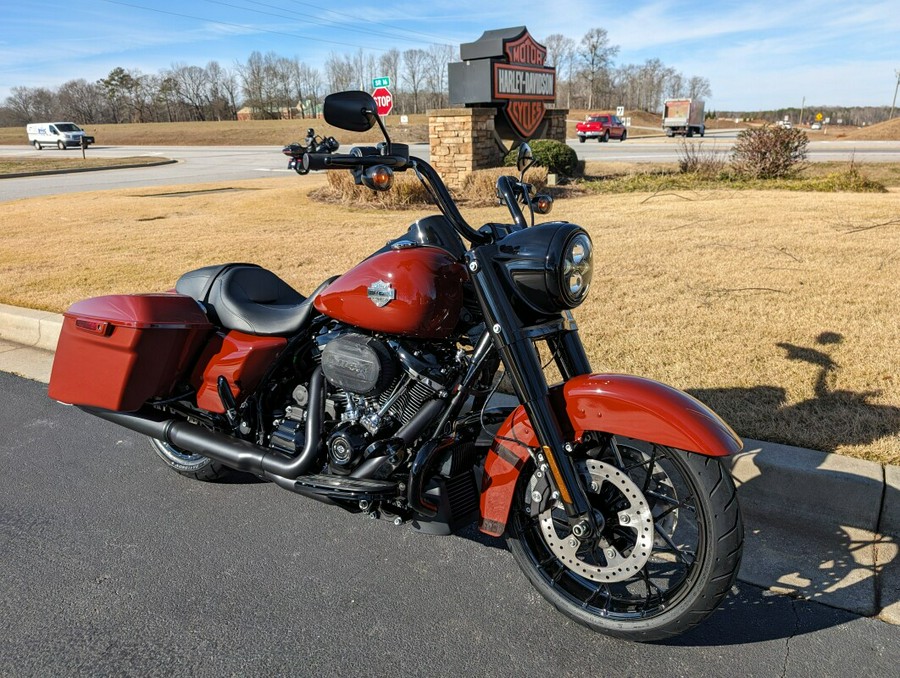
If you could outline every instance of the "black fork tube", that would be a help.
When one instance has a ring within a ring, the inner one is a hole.
[[[574,464],[566,449],[566,439],[549,399],[549,394],[539,357],[532,341],[524,335],[520,321],[504,295],[501,284],[491,262],[494,246],[486,246],[469,251],[467,257],[470,274],[490,332],[503,360],[506,371],[511,376],[516,393],[526,412],[542,448],[537,454],[539,464],[546,463],[556,490],[571,522],[586,520],[593,526],[592,511]]]
[[[556,363],[564,380],[568,380],[577,376],[591,373],[590,363],[581,341],[575,321],[571,311],[564,312],[566,328],[558,335],[549,337],[548,342],[551,353],[556,356]]]

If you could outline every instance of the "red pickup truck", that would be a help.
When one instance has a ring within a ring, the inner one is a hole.
[[[585,121],[577,123],[576,128],[579,142],[583,143],[589,138],[596,138],[600,142],[606,142],[611,138],[616,138],[621,141],[625,141],[627,137],[627,130],[621,120],[615,115],[604,113],[595,113],[587,116]]]

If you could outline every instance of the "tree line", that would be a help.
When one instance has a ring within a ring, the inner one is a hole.
[[[836,125],[865,126],[888,120],[890,113],[890,106],[815,106],[801,107],[789,107],[750,113],[742,111],[717,111],[717,116],[721,118],[741,118],[748,117],[773,123],[787,119],[793,123],[803,123],[808,124],[816,121],[817,114],[821,113],[823,118],[831,120],[829,124]]]
[[[353,53],[331,53],[321,69],[308,65],[296,57],[256,52],[229,67],[212,60],[204,66],[175,63],[157,73],[143,73],[138,69],[114,68],[107,76],[92,83],[84,79],[69,80],[56,88],[13,86],[0,111],[0,126],[12,126],[40,120],[69,119],[83,124],[231,120],[245,107],[257,118],[314,117],[326,93],[348,89],[369,89],[374,77],[390,77],[396,113],[414,114],[448,105],[447,64],[460,58],[457,49],[449,45],[434,44],[425,49],[389,50],[378,55],[360,49]],[[620,47],[611,44],[606,29],[592,27],[579,41],[561,34],[549,35],[543,42],[547,48],[547,64],[557,68],[557,106],[566,108],[607,109],[621,105],[632,110],[659,112],[666,97],[708,98],[712,94],[709,81],[702,76],[686,76],[655,58],[640,64],[615,64]]]

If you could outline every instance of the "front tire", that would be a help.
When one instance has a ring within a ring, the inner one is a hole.
[[[533,467],[522,474],[509,521],[508,540],[513,557],[533,586],[564,615],[598,632],[633,641],[654,641],[674,637],[697,625],[718,607],[736,578],[742,554],[743,528],[734,483],[718,459],[629,439],[608,437],[604,443],[582,451],[583,456],[577,463],[598,523],[604,524],[599,537],[581,542],[574,538],[563,513],[549,495],[546,480]]]
[[[59,150],[64,151],[66,150],[66,143],[61,140],[57,142],[57,146]]]
[[[180,475],[197,480],[209,482],[221,481],[232,478],[237,472],[217,461],[201,455],[192,454],[168,443],[154,438],[149,438],[150,443],[154,450],[167,466]]]
[[[620,138],[620,142],[624,142],[627,138],[627,130],[624,130]]]

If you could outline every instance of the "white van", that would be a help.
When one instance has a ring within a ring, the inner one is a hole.
[[[72,122],[53,122],[51,123],[40,123],[28,124],[26,127],[29,143],[33,145],[36,150],[40,150],[45,146],[54,146],[64,151],[67,147],[81,147],[83,138],[86,145],[94,144],[94,138],[86,134],[82,129]]]

